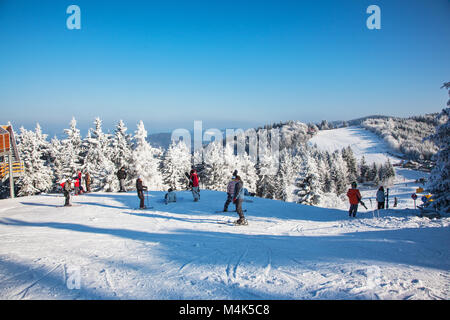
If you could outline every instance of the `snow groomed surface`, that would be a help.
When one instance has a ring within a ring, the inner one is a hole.
[[[373,219],[373,211],[361,211],[356,219],[350,218],[345,210],[320,208],[264,199],[254,198],[254,203],[244,203],[249,226],[239,227],[216,223],[238,218],[236,213],[214,213],[224,205],[225,193],[202,190],[200,202],[193,203],[190,192],[178,192],[179,202],[164,205],[162,192],[150,192],[150,203],[155,209],[145,211],[133,210],[138,200],[135,192],[123,193],[95,193],[74,197],[73,201],[77,206],[64,208],[62,195],[45,195],[4,200],[0,202],[0,298],[5,299],[449,299],[450,281],[449,218],[431,220],[417,217],[413,209],[386,210]]]

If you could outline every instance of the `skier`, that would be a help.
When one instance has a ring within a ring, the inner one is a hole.
[[[140,200],[140,209],[145,209],[145,199],[143,191],[147,191],[148,190],[147,186],[145,186],[143,185],[142,176],[139,176],[137,180],[136,181],[136,188],[138,196],[138,197]]]
[[[82,174],[81,170],[78,169],[77,172],[77,179],[79,180],[80,184],[81,187],[82,175]]]
[[[194,202],[196,202],[200,199],[199,180],[197,173],[195,169],[192,169],[190,173],[190,178],[189,176],[190,181],[192,184],[192,192],[194,200]]]
[[[170,188],[169,187],[168,192],[165,196],[165,203],[168,204],[170,202],[176,202],[176,195],[172,188]]]
[[[74,195],[79,195],[80,193],[80,182],[78,178],[75,178],[74,181]]]
[[[119,192],[126,192],[125,185],[125,180],[127,176],[127,174],[125,170],[125,167],[121,167],[121,169],[117,172],[117,176],[119,180],[120,188]]]
[[[347,196],[349,199],[350,205],[349,214],[350,218],[351,216],[355,217],[358,208],[358,204],[361,200],[361,195],[358,189],[357,188],[357,184],[356,182],[352,182],[351,186],[353,187],[347,191]]]
[[[377,208],[378,210],[386,208],[385,207],[385,198],[384,187],[382,186],[381,185],[376,194],[376,199],[378,204]]]
[[[234,191],[233,200],[233,204],[234,202],[236,206],[236,210],[239,216],[239,218],[235,223],[235,224],[240,225],[248,225],[247,221],[244,216],[242,208],[242,204],[244,200],[244,190],[243,186],[244,184],[240,177],[241,176],[236,176],[235,180],[236,180]]]
[[[228,184],[227,189],[227,199],[224,205],[224,207],[223,211],[226,212],[228,211],[228,207],[229,205],[233,200],[234,193],[234,189],[236,184],[236,176],[233,175],[232,179],[231,180]]]
[[[65,199],[65,203],[64,206],[71,206],[70,201],[70,192],[72,191],[71,184],[72,183],[70,178],[66,180],[66,181],[63,185],[63,191]]]
[[[91,179],[90,175],[88,171],[85,171],[84,179],[86,188],[86,192],[91,192],[90,186],[91,184]]]

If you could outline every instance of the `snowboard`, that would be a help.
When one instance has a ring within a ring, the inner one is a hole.
[[[229,220],[225,221],[219,221],[216,223],[223,224],[224,224],[232,226],[248,226],[248,220],[245,219],[245,223],[243,224],[237,224],[236,221]]]
[[[234,212],[238,212],[235,210],[233,211],[215,211],[215,213],[223,213]],[[242,212],[247,212],[246,208],[245,210],[242,210]]]

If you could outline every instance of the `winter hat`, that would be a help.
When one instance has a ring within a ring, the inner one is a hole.
[[[357,183],[356,182],[352,182],[351,186],[353,187],[351,188],[356,188],[357,187]]]
[[[141,179],[142,181],[142,177],[143,178],[141,174],[140,176],[139,174],[138,179]]]

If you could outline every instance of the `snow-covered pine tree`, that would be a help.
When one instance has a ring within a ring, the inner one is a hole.
[[[347,167],[345,162],[340,152],[337,150],[331,154],[331,160],[330,174],[335,186],[335,191],[338,196],[346,192],[349,184],[348,173]]]
[[[208,144],[204,149],[204,162],[205,164],[203,172],[205,179],[203,182],[204,186],[209,189],[221,191],[226,191],[227,185],[233,172],[236,168],[236,160],[231,146],[224,148],[221,141],[215,141]]]
[[[36,136],[37,142],[38,140],[39,149],[42,153],[42,159],[46,161],[45,165],[49,166],[50,164],[50,152],[51,146],[50,148],[50,143],[47,139],[48,135],[43,133],[41,127],[39,123],[37,123],[34,131]]]
[[[368,171],[366,175],[366,180],[367,182],[371,182],[376,185],[379,184],[379,169],[376,163],[374,162],[373,161],[372,165]]]
[[[364,155],[363,155],[359,164],[359,171],[358,182],[359,182],[363,183],[367,181],[367,176],[370,169],[365,159]]]
[[[389,159],[379,168],[379,174],[378,176],[380,181],[384,183],[390,183],[395,177],[395,170],[392,164]]]
[[[280,153],[280,166],[279,171],[276,177],[278,187],[275,194],[275,199],[282,200],[288,202],[295,202],[295,195],[294,193],[296,188],[295,185],[296,176],[298,171],[296,166],[294,162],[294,157],[292,149],[284,148]]]
[[[426,188],[433,194],[433,204],[437,210],[450,213],[450,155],[450,107],[444,109],[443,109],[439,117],[441,123],[432,138],[439,148],[438,152],[434,158],[436,164],[432,171]],[[450,82],[446,82],[442,87],[448,89],[450,94]],[[450,106],[450,98],[447,105]]]
[[[79,129],[76,128],[77,123],[74,116],[70,122],[70,128],[64,130],[66,138],[61,141],[64,151],[60,155],[64,168],[63,170],[65,178],[73,178],[75,175],[77,170],[81,168],[83,164],[83,158],[81,157],[82,151],[82,141]]]
[[[297,199],[297,203],[312,205],[316,205],[320,203],[321,193],[320,176],[318,170],[317,163],[309,150],[300,154],[301,163],[300,168],[301,168],[296,178],[295,185],[297,188],[295,192]]]
[[[21,126],[20,131],[18,149],[24,165],[24,172],[18,180],[17,186],[18,185],[20,189],[18,196],[27,196],[50,191],[52,188],[53,173],[50,167],[46,165],[46,160],[43,159],[45,155],[44,154],[45,137],[42,133],[38,124],[35,132],[27,130]]]
[[[144,184],[151,190],[164,190],[164,184],[162,175],[160,171],[162,151],[159,149],[152,147],[147,140],[148,135],[142,120],[138,123],[133,140],[134,144],[131,156],[131,164],[132,168],[129,175],[133,183],[140,174],[143,178]]]
[[[346,163],[348,172],[348,182],[357,181],[358,173],[357,166],[357,162],[353,152],[350,146],[347,147],[342,149],[341,153],[343,158]]]
[[[258,179],[256,191],[257,196],[265,198],[273,199],[274,195],[278,192],[276,191],[277,187],[275,176],[271,171],[271,166],[270,157],[263,156],[259,158],[259,160],[256,166],[257,173],[258,175]]]
[[[90,130],[88,135],[85,140],[86,142],[86,154],[83,169],[89,172],[92,178],[92,190],[109,191],[115,191],[119,190],[119,183],[116,174],[117,170],[111,158],[110,136],[102,132],[102,122],[100,118],[96,118],[94,121],[95,128]]]
[[[334,191],[334,185],[332,179],[331,179],[329,162],[327,160],[328,155],[329,157],[329,153],[321,153],[320,157],[318,159],[318,169],[320,177],[321,185],[321,189],[323,193],[330,193]]]
[[[241,178],[244,183],[244,188],[246,188],[249,192],[254,193],[256,192],[256,185],[258,180],[258,176],[256,171],[255,164],[247,153],[236,156],[238,164],[236,168],[238,170],[238,174]]]
[[[118,170],[124,165],[128,169],[132,161],[131,139],[130,135],[126,133],[127,128],[122,120],[117,123],[112,140],[112,160]]]
[[[192,159],[191,152],[183,141],[179,140],[178,142],[173,141],[169,147],[164,154],[161,165],[161,171],[163,179],[165,185],[174,189],[175,190],[185,190],[188,184],[185,174],[190,172],[192,163]]]
[[[276,176],[278,172],[279,168],[279,159],[275,158],[277,153],[271,151],[271,145],[269,148],[269,143],[267,135],[258,133],[258,161],[256,166],[256,170],[258,175],[258,180],[257,184],[256,191],[257,196],[265,198],[273,199],[276,194],[279,193],[278,188]]]
[[[50,146],[49,153],[51,161],[50,165],[52,169],[55,184],[53,189],[57,189],[58,185],[63,182],[63,180],[67,178],[65,174],[66,170],[64,164],[63,152],[64,152],[63,146],[60,140],[56,136],[50,141]]]

